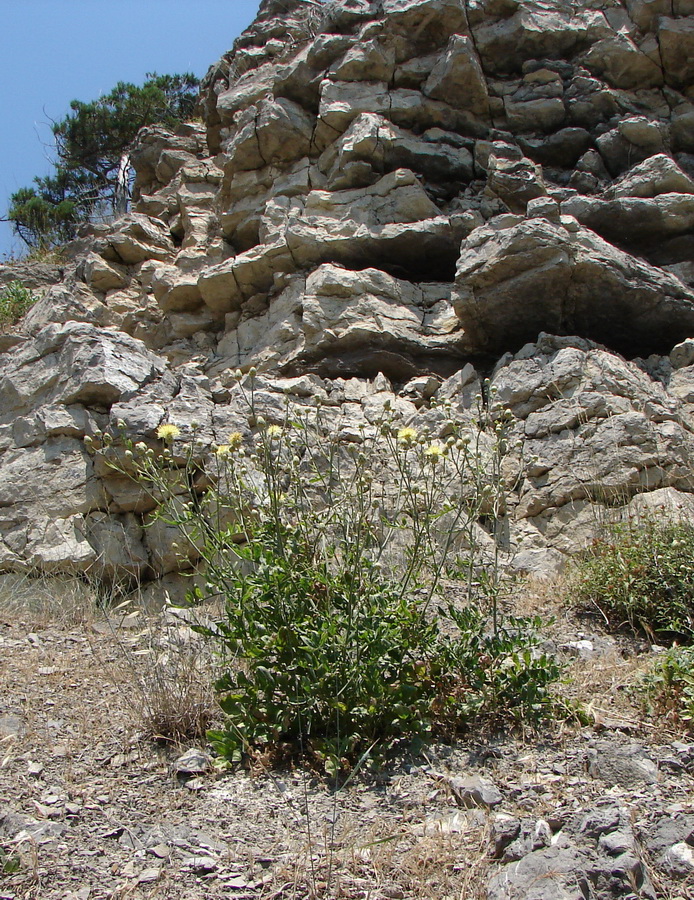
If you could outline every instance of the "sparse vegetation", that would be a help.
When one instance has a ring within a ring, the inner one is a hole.
[[[21,867],[21,861],[18,855],[4,849],[0,845],[0,875],[12,875],[18,873]]]
[[[208,728],[219,715],[213,688],[215,664],[210,643],[192,630],[186,620],[168,603],[159,611],[142,612],[132,599],[119,604],[114,613],[138,620],[136,645],[124,638],[117,626],[118,620],[112,612],[108,621],[112,622],[114,643],[119,650],[111,666],[117,670],[116,684],[126,680],[129,686],[125,699],[144,734],[156,741],[177,744],[192,740],[204,740]]]
[[[694,648],[675,646],[662,653],[656,660],[649,671],[641,680],[640,688],[647,707],[653,713],[664,718],[679,728],[694,733]]]
[[[578,602],[584,606],[599,610],[612,628],[629,627],[636,632],[644,634],[652,640],[672,638],[691,640],[694,632],[694,528],[691,524],[666,522],[650,516],[643,519],[610,526],[605,535],[594,542],[589,551],[577,565],[576,590]]]
[[[0,328],[13,325],[21,319],[36,301],[37,297],[19,281],[13,281],[0,290]]]

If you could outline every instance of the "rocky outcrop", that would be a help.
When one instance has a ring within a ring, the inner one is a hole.
[[[632,355],[667,352],[682,336],[694,332],[694,291],[677,277],[617,249],[569,216],[560,217],[555,203],[541,204],[539,218],[496,217],[487,225],[474,230],[462,246],[453,298],[454,307],[472,345],[499,352],[524,340],[531,340],[544,328],[556,334],[580,334]],[[545,219],[543,206],[550,207]]]
[[[132,211],[111,225],[92,226],[58,273],[36,275],[45,293],[17,330],[0,336],[0,566],[72,569],[147,579],[173,571],[169,534],[149,524],[149,503],[131,483],[98,464],[83,451],[82,437],[120,421],[135,439],[153,440],[158,424],[173,421],[206,445],[249,425],[233,391],[233,370],[259,367],[269,417],[287,395],[300,405],[318,394],[353,435],[387,399],[405,422],[439,432],[437,401],[447,399],[465,427],[474,428],[475,405],[508,407],[513,435],[524,445],[509,483],[509,528],[503,551],[523,570],[550,572],[590,537],[608,507],[659,500],[691,516],[691,409],[694,402],[694,357],[686,340],[694,335],[694,95],[692,10],[687,5],[634,2],[602,10],[587,4],[445,0],[350,0],[265,2],[257,19],[207,75],[200,98],[201,123],[143,129],[131,154],[136,173]],[[13,279],[8,267],[0,267],[0,284]]]

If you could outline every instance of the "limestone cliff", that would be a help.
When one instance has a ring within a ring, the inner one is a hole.
[[[405,421],[427,426],[436,435],[444,426],[429,400],[449,398],[454,414],[473,426],[474,404],[488,401],[487,375],[525,447],[510,506],[507,550],[519,569],[550,571],[589,537],[601,504],[656,503],[694,514],[692,406],[694,397],[694,235],[694,7],[691,0],[629,0],[600,5],[562,0],[264,0],[256,21],[206,76],[200,98],[201,119],[171,133],[157,126],[141,132],[132,156],[137,175],[131,214],[84,235],[74,262],[13,333],[0,335],[0,566],[86,571],[146,578],[166,575],[180,564],[167,552],[168,534],[145,526],[150,509],[134,486],[95,464],[82,445],[84,435],[120,420],[137,439],[151,439],[161,421],[174,421],[211,443],[242,424],[231,373],[255,365],[262,372],[263,401],[271,419],[284,393],[303,404],[316,394],[355,425],[372,423],[374,407],[389,400]]]

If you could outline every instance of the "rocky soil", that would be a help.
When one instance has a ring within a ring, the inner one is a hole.
[[[181,621],[97,613],[83,593],[71,600],[67,585],[4,582],[0,618],[0,676],[5,687],[0,702],[0,840],[6,871],[0,877],[2,900],[114,900],[118,898],[266,898],[336,897],[378,900],[467,897],[471,900],[591,900],[694,897],[694,743],[666,722],[645,720],[631,690],[654,653],[647,645],[602,634],[592,622],[566,614],[561,584],[522,593],[526,609],[556,607],[559,617],[546,638],[564,661],[574,681],[563,689],[590,706],[594,724],[589,727],[557,723],[536,734],[472,733],[456,744],[431,746],[419,755],[398,755],[378,773],[361,772],[341,788],[298,764],[272,769],[259,759],[251,770],[215,771],[203,742],[182,745],[156,744],[144,734],[139,688],[143,678],[155,691],[152,635],[172,653],[191,653]]]

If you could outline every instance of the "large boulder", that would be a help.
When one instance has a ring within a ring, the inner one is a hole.
[[[489,353],[515,350],[542,331],[560,334],[580,334],[635,356],[668,351],[683,335],[694,331],[694,292],[675,277],[615,248],[568,216],[560,224],[540,217],[507,223],[503,217],[473,231],[464,242],[458,265],[453,301],[455,310],[473,345]]]
[[[354,272],[333,265],[322,265],[306,279],[296,280],[277,297],[262,316],[240,321],[219,344],[219,352],[225,356],[228,367],[245,366],[255,363],[291,371],[314,367],[325,373],[375,376],[380,370],[398,381],[409,379],[421,366],[450,372],[466,350],[466,339],[450,304],[450,287],[444,284],[415,285],[395,278],[375,268]]]

